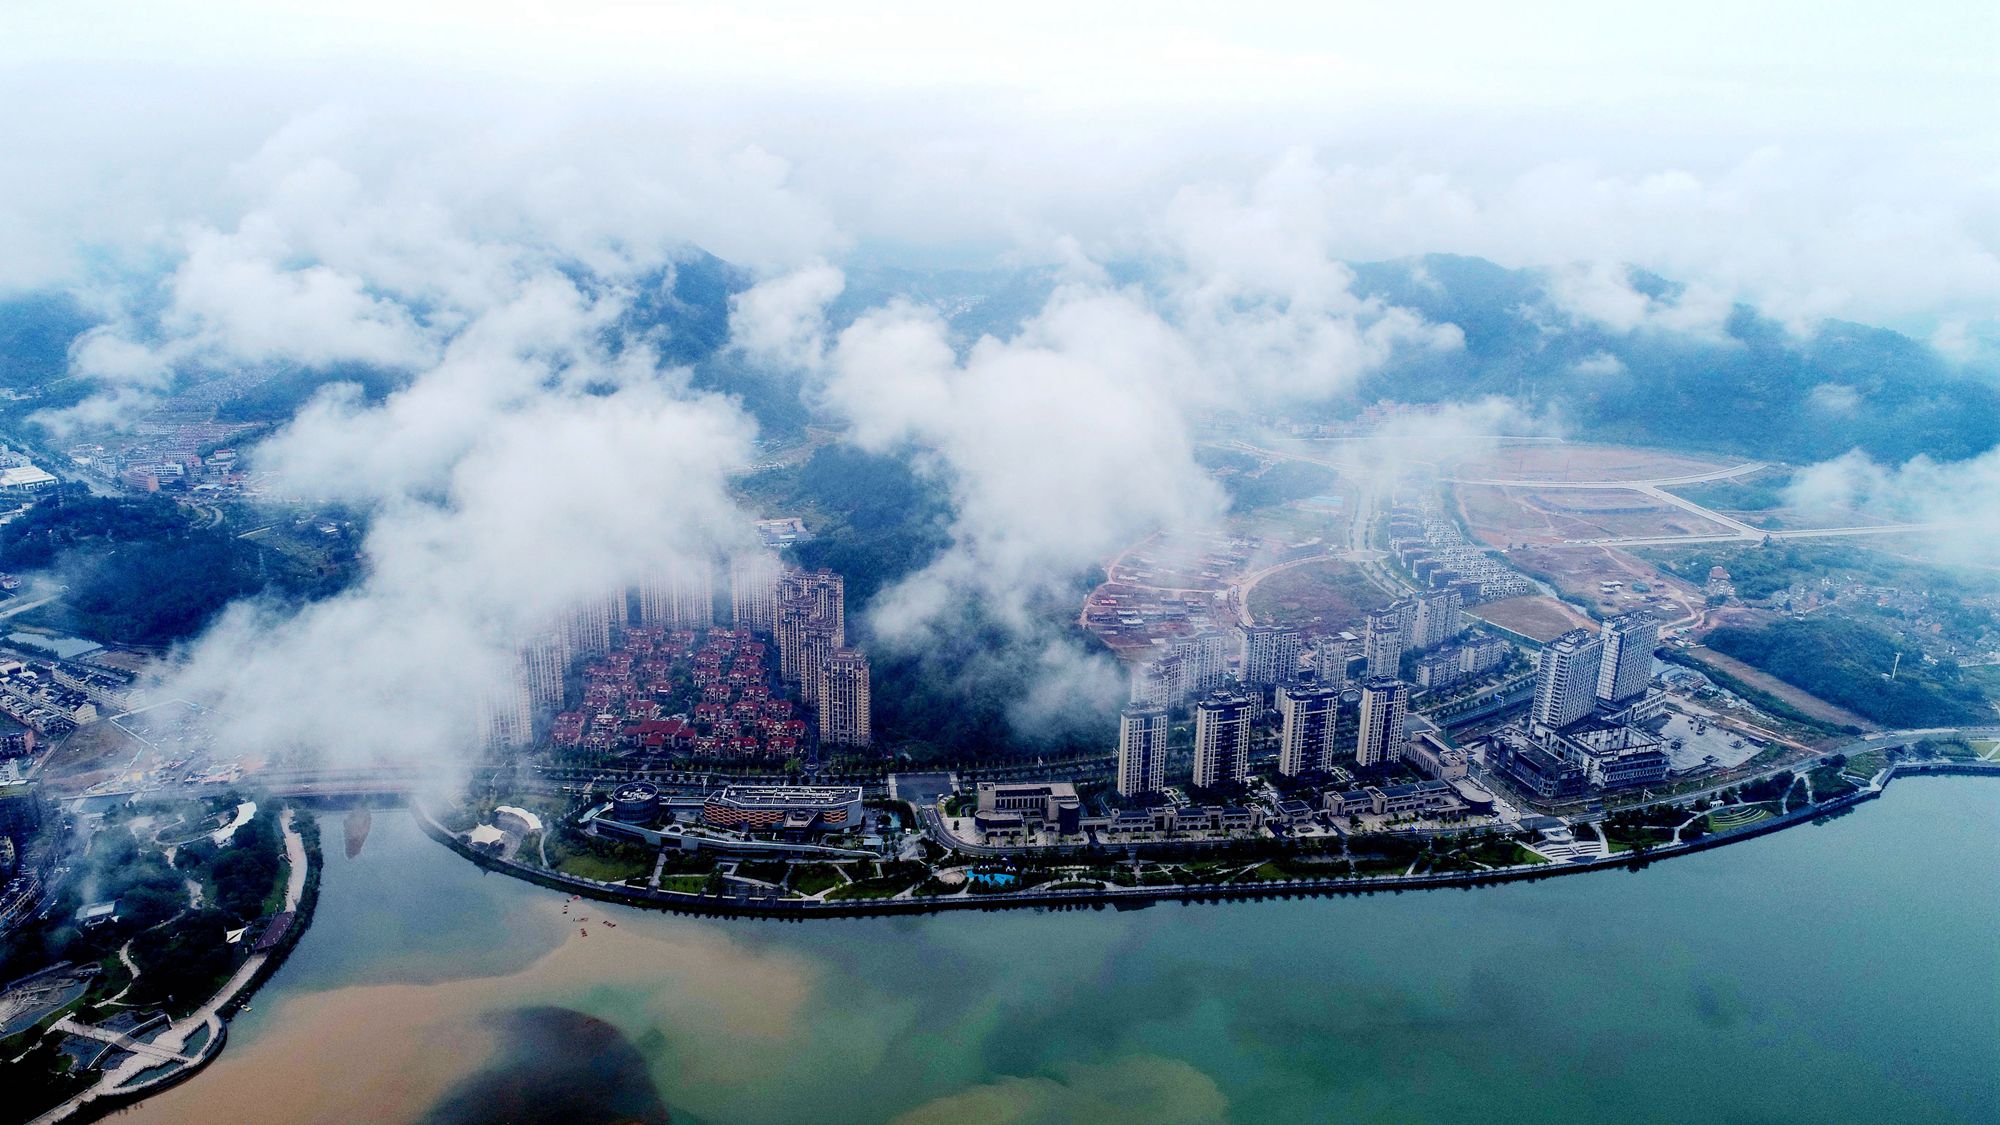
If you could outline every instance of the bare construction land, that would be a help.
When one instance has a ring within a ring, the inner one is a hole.
[[[1387,604],[1388,599],[1353,564],[1333,559],[1324,559],[1276,571],[1258,581],[1249,594],[1248,609],[1257,623],[1336,629],[1353,627],[1369,611]]]
[[[1535,443],[1531,444],[1504,444],[1486,453],[1458,464],[1454,474],[1461,480],[1488,479],[1492,480],[1561,482],[1572,481],[1654,481],[1718,473],[1731,469],[1736,461],[1638,447],[1563,443]]]
[[[1622,550],[1608,547],[1520,549],[1509,553],[1509,561],[1555,586],[1566,599],[1589,607],[1604,616],[1640,609],[1651,610],[1664,625],[1700,621],[1705,607],[1705,592]]]
[[[1732,677],[1789,705],[1810,717],[1833,724],[1856,727],[1865,730],[1879,730],[1881,725],[1809,693],[1769,673],[1708,647],[1684,649],[1684,655],[1705,666]]]
[[[1482,542],[1499,547],[1563,545],[1598,539],[1728,535],[1733,528],[1634,490],[1602,489],[1503,487],[1460,483],[1455,490],[1469,530]]]
[[[1561,600],[1544,595],[1530,595],[1491,602],[1474,607],[1467,612],[1492,624],[1540,642],[1547,642],[1574,628],[1596,628],[1589,617]]]

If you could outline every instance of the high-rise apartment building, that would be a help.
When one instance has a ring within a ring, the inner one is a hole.
[[[787,597],[804,597],[810,601],[812,614],[827,619],[843,645],[845,640],[844,580],[841,575],[825,568],[811,571],[801,570],[790,571],[781,577],[779,585],[780,607]]]
[[[1360,766],[1371,766],[1402,758],[1408,700],[1408,685],[1401,681],[1387,676],[1373,676],[1362,687],[1355,759]]]
[[[1420,649],[1427,649],[1446,643],[1461,631],[1462,597],[1458,589],[1447,587],[1426,591],[1416,599],[1413,646]]]
[[[816,700],[819,738],[823,745],[864,746],[870,744],[872,719],[869,663],[864,654],[855,649],[839,648],[827,654],[818,664]]]
[[[1261,688],[1273,687],[1288,681],[1297,670],[1301,639],[1297,630],[1289,627],[1253,626],[1245,630],[1243,677],[1245,684]]]
[[[639,587],[640,622],[644,625],[678,629],[703,629],[714,624],[713,568],[707,560],[697,560],[679,565],[666,574],[650,580]]]
[[[1351,657],[1357,654],[1354,641],[1350,634],[1344,633],[1317,637],[1314,647],[1314,663],[1319,684],[1336,689],[1346,686],[1348,663]]]
[[[508,665],[506,682],[490,689],[480,704],[479,721],[485,746],[489,749],[500,749],[525,745],[532,739],[533,709],[530,688],[525,669],[518,660]]]
[[[1215,627],[1198,631],[1186,644],[1191,652],[1188,691],[1204,694],[1222,687],[1228,675],[1228,655],[1234,644],[1230,632]]]
[[[1394,610],[1384,610],[1369,614],[1364,637],[1364,652],[1367,673],[1370,677],[1381,676],[1395,677],[1399,672],[1404,637]]]
[[[801,695],[808,700],[816,691],[815,679],[818,659],[831,650],[845,647],[844,614],[844,583],[840,575],[824,569],[813,571],[795,571],[784,575],[779,584],[775,628],[781,676],[786,682],[801,683]]]
[[[1175,646],[1132,668],[1130,702],[1169,709],[1179,706],[1190,693],[1190,674],[1193,657],[1191,650],[1182,646]]]
[[[1581,628],[1564,633],[1538,653],[1536,688],[1530,717],[1536,725],[1551,729],[1565,727],[1593,710],[1604,644],[1599,636]]]
[[[1196,704],[1194,786],[1201,788],[1213,788],[1223,783],[1240,783],[1248,777],[1248,761],[1253,709],[1247,697],[1218,691],[1202,699]]]
[[[522,649],[519,656],[532,707],[539,712],[559,711],[565,701],[565,684],[570,656],[567,640],[563,632],[552,630],[533,638]]]
[[[1403,647],[1407,649],[1413,646],[1417,634],[1418,602],[1413,598],[1406,598],[1393,603],[1387,610],[1394,614]]]
[[[1651,682],[1654,649],[1658,642],[1658,622],[1649,614],[1642,611],[1625,614],[1607,621],[1599,634],[1603,648],[1595,691],[1596,700],[1618,706],[1645,694]]]
[[[603,654],[611,649],[613,625],[625,625],[625,593],[622,588],[615,593],[586,600],[574,609],[563,622],[565,642],[571,656]]]
[[[1135,705],[1126,707],[1121,715],[1117,767],[1117,788],[1121,796],[1130,797],[1163,791],[1164,787],[1166,747],[1169,726],[1167,711],[1158,707]]]
[[[730,562],[730,590],[732,621],[735,626],[765,635],[774,634],[782,567],[776,555],[766,551],[757,551],[737,556]]]
[[[835,652],[842,651],[844,647],[831,622],[822,617],[814,616],[799,623],[791,633],[799,670],[799,693],[801,701],[808,704],[819,703],[820,673],[822,666]]]
[[[1332,768],[1337,750],[1337,720],[1340,694],[1338,689],[1321,684],[1313,674],[1308,673],[1278,690],[1277,703],[1281,718],[1279,770],[1283,775],[1295,777],[1308,771],[1326,772]]]

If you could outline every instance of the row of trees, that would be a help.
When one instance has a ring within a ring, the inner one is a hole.
[[[1959,675],[1955,665],[1927,666],[1910,651],[1897,667],[1897,652],[1910,648],[1885,633],[1852,619],[1821,615],[1803,620],[1785,619],[1763,628],[1726,627],[1710,632],[1706,642],[1716,650],[1764,670],[1816,696],[1890,727],[1916,727],[1984,721],[1992,712],[1979,686]],[[1896,678],[1887,678],[1893,666]]]

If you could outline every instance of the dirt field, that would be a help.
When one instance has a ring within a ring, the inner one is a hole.
[[[44,764],[42,776],[52,789],[61,792],[79,792],[94,784],[116,777],[144,747],[111,722],[101,721],[80,728],[68,736]]]
[[[1276,572],[1258,582],[1250,591],[1249,608],[1257,623],[1340,629],[1357,625],[1367,612],[1387,604],[1387,598],[1361,575],[1357,567],[1335,560],[1322,560]]]
[[[1695,621],[1706,603],[1702,590],[1670,576],[1625,551],[1614,548],[1594,547],[1590,548],[1549,548],[1512,551],[1508,557],[1514,564],[1549,581],[1568,598],[1591,607],[1605,616],[1642,608],[1651,609],[1665,626]],[[1602,589],[1605,582],[1623,583],[1610,593]],[[1634,582],[1648,587],[1643,591],[1633,590]]]
[[[1622,446],[1557,443],[1535,443],[1504,446],[1458,465],[1455,475],[1463,479],[1487,479],[1563,481],[1615,481],[1660,479],[1709,472],[1740,463],[1659,450]]]
[[[1660,503],[1639,493],[1623,490],[1535,489],[1461,485],[1454,490],[1471,534],[1490,545],[1507,547],[1524,544],[1545,545],[1600,538],[1727,534],[1728,528],[1676,507]]]
[[[1470,615],[1541,642],[1547,642],[1573,628],[1596,628],[1588,617],[1560,600],[1544,595],[1532,595],[1496,601],[1473,607],[1467,611]]]
[[[1753,666],[1709,648],[1684,649],[1685,655],[1699,663],[1727,674],[1786,703],[1809,716],[1831,723],[1858,727],[1864,730],[1880,730],[1881,726],[1852,712],[1814,696],[1791,684]]]

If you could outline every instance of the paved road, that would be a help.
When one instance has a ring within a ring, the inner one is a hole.
[[[1769,467],[1767,462],[1746,462],[1735,466],[1703,473],[1668,477],[1636,480],[1599,481],[1463,478],[1455,477],[1445,478],[1455,483],[1506,487],[1600,489],[1645,489],[1701,483],[1747,475]]]
[[[1815,529],[1767,530],[1751,528],[1745,532],[1683,536],[1633,537],[1612,537],[1583,540],[1571,540],[1539,546],[1543,549],[1558,549],[1568,547],[1615,547],[1688,545],[1706,543],[1825,538],[1916,533],[1949,529],[1955,525],[1944,523],[1922,523]],[[1712,517],[1729,523],[1725,517]]]
[[[58,593],[44,596],[33,600],[10,605],[6,608],[0,610],[0,619],[10,618],[57,600],[62,595]]]
[[[1727,533],[1680,536],[1609,537],[1561,542],[1546,547],[1601,546],[1621,547],[1686,545],[1707,543],[1858,536],[1922,532],[1942,529],[1951,525],[1935,523],[1879,525],[1816,529],[1763,530],[1664,490],[1669,487],[1709,482],[1748,475],[1769,467],[1768,463],[1754,461],[1708,472],[1639,480],[1586,481],[1446,477],[1442,479],[1458,484],[1544,489],[1622,490],[1638,492],[1657,502],[1673,506],[1729,529]],[[1350,473],[1368,473],[1367,467],[1238,443],[1240,449]],[[1366,527],[1358,511],[1356,527]]]
[[[192,1059],[176,1050],[160,1047],[154,1043],[137,1040],[128,1035],[110,1031],[104,1028],[80,1023],[71,1015],[67,1015],[52,1026],[54,1030],[110,1044],[130,1054],[141,1057],[150,1063],[167,1062],[192,1063]]]
[[[122,1093],[143,1072],[159,1065],[164,1060],[187,1061],[186,1046],[196,1031],[206,1026],[210,1032],[201,1050],[213,1052],[223,1026],[219,1011],[246,988],[269,958],[267,953],[253,954],[208,1002],[147,1044],[118,1043],[134,1056],[101,1076],[97,1084],[33,1121],[33,1125],[52,1125],[71,1116],[90,1101],[115,1093]],[[302,899],[309,860],[301,837],[294,827],[294,813],[288,808],[280,821],[289,865],[283,910],[294,911]],[[70,1032],[101,1040],[111,1033],[92,1034],[96,1029],[67,1028]]]

